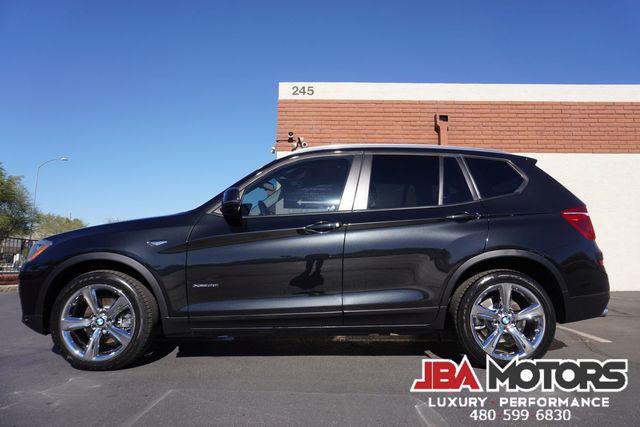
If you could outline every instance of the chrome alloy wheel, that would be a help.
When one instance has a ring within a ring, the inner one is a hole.
[[[540,344],[545,333],[545,317],[544,310],[538,298],[528,289],[524,286],[512,283],[500,283],[488,287],[476,298],[472,307],[470,320],[472,333],[476,342],[487,354],[496,359],[510,360],[516,357],[525,358],[530,357]]]
[[[60,321],[60,328],[64,346],[77,358],[87,362],[106,361],[114,358],[124,351],[131,341],[136,323],[135,313],[131,302],[127,296],[121,291],[112,286],[104,284],[91,284],[80,289],[71,295],[67,300],[61,312]]]

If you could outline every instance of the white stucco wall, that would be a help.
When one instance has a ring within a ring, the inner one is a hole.
[[[524,155],[538,159],[538,166],[554,177],[580,198],[588,207],[596,233],[596,240],[604,255],[605,266],[609,275],[611,289],[616,291],[629,290],[640,290],[640,154],[537,153],[521,153]],[[277,152],[279,158],[290,152]]]
[[[604,254],[604,261],[609,277],[611,290],[640,290],[640,281],[638,275],[640,271],[640,154],[623,154],[529,153],[525,155],[538,159],[537,165],[555,178],[582,200],[587,205],[596,233],[596,241]]]
[[[402,100],[423,101],[427,100],[450,101],[513,101],[538,102],[640,102],[640,85],[544,84],[510,84],[438,83],[380,83],[358,82],[279,82],[279,100],[314,99],[349,100]],[[304,92],[299,91],[304,88]]]

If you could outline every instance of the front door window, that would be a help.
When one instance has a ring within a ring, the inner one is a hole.
[[[267,216],[338,211],[351,164],[351,157],[327,157],[315,159],[303,160],[279,168],[246,188],[242,200],[243,216]]]

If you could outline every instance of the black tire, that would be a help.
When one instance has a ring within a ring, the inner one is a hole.
[[[531,359],[540,358],[544,356],[552,342],[555,334],[556,324],[555,311],[552,303],[545,290],[534,280],[528,276],[518,271],[503,269],[496,269],[483,272],[470,277],[457,288],[452,297],[449,306],[449,319],[463,352],[467,354],[470,360],[478,366],[484,366],[487,354],[474,339],[470,319],[470,310],[476,298],[489,286],[507,281],[524,287],[533,293],[538,299],[544,311],[545,319],[545,330],[539,345],[532,354],[526,357]],[[494,358],[500,365],[505,365],[508,361]]]
[[[86,370],[112,370],[122,368],[134,362],[144,354],[152,343],[159,316],[157,304],[153,295],[144,285],[134,278],[119,271],[107,270],[96,270],[77,276],[66,285],[57,297],[51,312],[50,326],[53,343],[59,350],[62,356],[75,368]],[[137,320],[128,345],[123,351],[112,359],[104,361],[85,361],[74,355],[64,346],[60,322],[61,313],[67,300],[74,293],[80,289],[91,284],[106,284],[118,289],[125,294],[131,303]]]

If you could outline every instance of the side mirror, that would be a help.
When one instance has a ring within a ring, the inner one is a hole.
[[[240,212],[241,203],[240,190],[236,187],[231,187],[226,190],[223,194],[222,204],[220,209],[225,218],[237,220],[241,217],[241,210]]]

